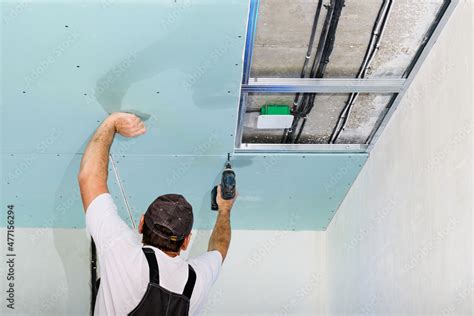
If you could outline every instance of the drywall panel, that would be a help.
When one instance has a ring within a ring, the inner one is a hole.
[[[110,112],[122,110],[138,110],[152,116],[148,134],[134,142],[134,153],[175,154],[193,154],[192,146],[217,130],[217,143],[210,154],[222,154],[232,151],[234,142],[235,118],[237,112],[248,6],[247,1],[160,1],[73,1],[25,2],[20,5],[15,1],[2,2],[1,68],[3,80],[1,80],[2,153],[60,153],[69,154],[83,152],[86,141],[101,120]],[[119,139],[117,145],[127,141]],[[49,140],[47,147],[42,145]],[[113,147],[114,152],[121,150]]]
[[[364,154],[337,154],[299,156],[285,155],[263,156],[235,156],[232,161],[237,177],[239,196],[236,206],[237,214],[233,220],[234,228],[256,230],[324,230],[368,157]],[[18,227],[75,228],[85,227],[77,179],[81,155],[43,154],[2,154],[1,159],[4,175],[1,185],[4,204],[14,204],[18,211],[16,221]],[[196,219],[195,229],[211,229],[215,218],[215,212],[210,211],[210,189],[219,182],[226,156],[168,156],[146,155],[121,155],[114,158],[129,202],[136,222],[152,201],[159,195],[167,193],[181,193],[193,204]],[[109,169],[109,188],[118,206],[121,215],[127,222],[129,219],[113,171]],[[5,217],[0,221],[5,227]],[[208,143],[205,147],[212,147],[212,143]]]
[[[83,228],[85,224],[84,213],[77,180],[82,155],[44,154],[0,154],[0,160],[2,167],[2,182],[0,186],[2,195],[2,207],[13,204],[16,210],[15,221],[17,227],[50,228]],[[109,169],[109,189],[125,218],[126,211],[123,207],[122,201],[119,197],[119,190],[112,169]],[[0,219],[1,227],[6,227],[6,217]]]
[[[473,37],[469,30],[472,26],[472,1],[460,1],[443,32],[371,154],[366,164],[342,204],[327,231],[328,311],[330,315],[370,314],[379,315],[473,315],[473,199],[473,146],[472,51]]]
[[[266,230],[324,230],[331,219],[366,159],[366,154],[330,154],[301,156],[283,155],[261,156],[236,156],[231,160],[236,173],[239,196],[235,206],[237,214],[233,220],[233,227],[237,229]],[[191,201],[196,215],[196,229],[211,229],[216,214],[210,210],[210,191],[215,184],[219,183],[222,170],[226,157],[210,156],[155,156],[123,155],[116,158],[124,185],[136,218],[145,211],[149,204],[159,195],[165,193],[181,193]]]

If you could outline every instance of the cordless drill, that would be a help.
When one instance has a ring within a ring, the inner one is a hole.
[[[225,164],[225,167],[222,173],[221,184],[221,195],[224,200],[229,200],[235,198],[235,188],[236,186],[235,173],[232,169],[230,162],[230,154],[228,154],[228,158]],[[217,186],[214,186],[211,192],[211,210],[218,210],[217,197]]]

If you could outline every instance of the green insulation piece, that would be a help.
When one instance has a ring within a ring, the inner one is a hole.
[[[282,104],[266,104],[261,107],[260,112],[261,115],[290,115],[290,109],[288,105]]]

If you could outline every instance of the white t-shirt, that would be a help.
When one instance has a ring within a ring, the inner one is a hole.
[[[138,233],[129,228],[117,213],[117,208],[110,194],[104,193],[95,198],[89,206],[86,213],[86,227],[93,238],[97,248],[101,279],[95,307],[95,315],[126,315],[138,305],[145,293],[149,282],[149,269],[147,261],[142,249],[142,244]],[[222,263],[222,255],[217,251],[211,251],[188,261],[196,272],[196,280],[190,303],[190,315],[197,315],[205,302],[209,291],[219,275]],[[159,268],[160,285],[170,291],[181,294],[188,278],[188,262],[179,256],[171,257],[155,247],[145,246],[152,248],[155,252]]]

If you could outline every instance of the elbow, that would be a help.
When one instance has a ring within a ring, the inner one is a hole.
[[[84,185],[87,181],[88,182],[91,176],[89,172],[84,171],[86,170],[81,169],[78,174],[77,176],[77,180],[80,186]]]
[[[91,189],[89,188],[99,189],[105,192],[108,190],[107,187],[107,179],[108,178],[97,175],[95,172],[91,171],[82,170],[78,173],[77,177],[77,180],[81,191]]]

